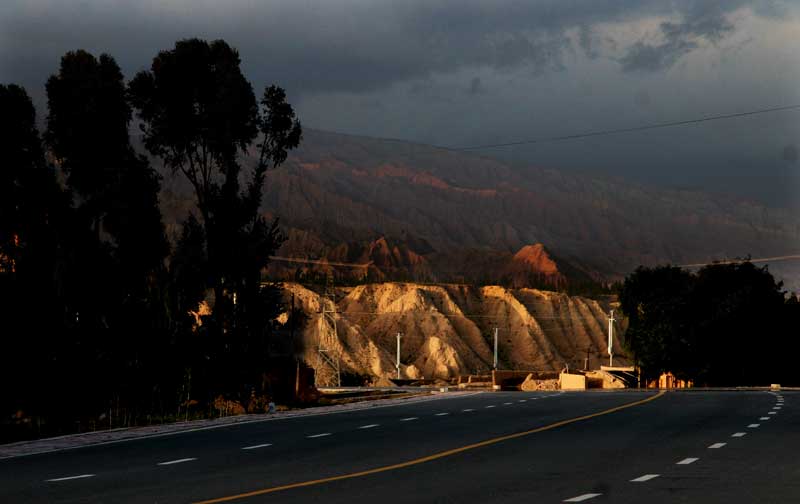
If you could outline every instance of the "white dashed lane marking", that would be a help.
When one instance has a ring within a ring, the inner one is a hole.
[[[475,410],[473,409],[470,408],[462,410],[462,412],[471,412]]]
[[[752,424],[750,424],[746,427],[751,428],[757,428],[761,425],[760,424],[754,423]]]
[[[313,438],[317,438],[324,437],[332,435],[331,433],[318,433],[320,434],[309,435],[306,437],[310,439]]]
[[[769,420],[770,420],[770,417],[766,416],[762,417],[761,417],[758,419],[762,421]]]
[[[96,476],[93,474],[84,474],[80,475],[62,477],[45,480],[48,482],[58,482],[70,480],[81,479],[93,477]]]
[[[676,465],[686,465],[691,464],[700,459],[695,457],[694,457],[690,457],[681,460],[676,463]]]
[[[413,421],[418,419],[418,417],[406,417],[408,418],[403,418],[399,420],[404,422],[408,421]]]
[[[588,494],[584,494],[568,499],[567,499],[562,502],[582,502],[603,495],[599,493],[586,493]]]
[[[772,411],[767,413],[769,415],[774,415],[778,413],[776,412]]]
[[[723,447],[728,443],[723,443],[719,442],[721,443],[715,443],[709,446],[708,448],[711,449],[718,449]]]
[[[369,425],[364,425],[357,428],[362,429],[368,429],[372,428],[377,427],[380,425],[378,424],[367,424]]]
[[[739,432],[732,434],[731,438],[732,437],[734,437],[736,438],[745,436],[747,434],[744,432]]]
[[[646,474],[644,475],[634,479],[630,480],[632,482],[645,482],[656,478],[659,477],[659,474]]]
[[[506,405],[510,405],[513,403],[509,402],[505,402],[502,404]]]
[[[264,444],[260,444],[249,446],[243,447],[240,449],[245,450],[250,450],[262,448],[272,446],[272,444],[270,443],[262,443]]]
[[[183,459],[179,459],[168,461],[158,463],[157,465],[162,466],[164,466],[178,464],[193,461],[198,459],[196,458],[181,458]]]
[[[443,412],[435,414],[435,416],[445,416],[450,414],[447,412]]]
[[[496,406],[494,405],[488,405],[484,408],[493,408]]]
[[[522,399],[517,402],[523,403],[527,401],[526,399]]]

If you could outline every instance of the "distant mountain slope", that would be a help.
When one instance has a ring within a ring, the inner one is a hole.
[[[306,130],[300,149],[293,151],[284,165],[268,174],[263,211],[280,217],[283,225],[308,246],[300,248],[309,256],[326,253],[342,244],[350,244],[335,256],[364,259],[364,251],[354,252],[353,243],[366,247],[384,237],[398,246],[405,258],[385,256],[387,266],[419,259],[436,264],[435,255],[449,258],[438,263],[467,272],[472,267],[457,259],[476,252],[514,254],[527,245],[541,244],[571,268],[609,278],[621,277],[640,264],[670,263],[679,264],[748,255],[755,257],[796,253],[800,248],[800,219],[784,210],[769,208],[741,199],[690,191],[669,190],[542,169],[516,170],[499,161],[424,145]],[[178,182],[173,182],[166,187],[164,206],[176,215],[185,210]],[[292,253],[300,253],[294,240]]]

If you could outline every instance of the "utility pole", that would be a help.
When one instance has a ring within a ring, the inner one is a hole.
[[[396,365],[397,377],[398,381],[401,377],[400,366],[400,362],[401,356],[400,358],[401,346],[401,339],[402,335],[399,331],[396,336],[397,345],[396,348]]]
[[[296,294],[292,293],[291,300],[290,323],[290,332],[291,348],[292,356],[297,360],[296,348],[295,339],[295,295]]]
[[[321,297],[322,320],[319,326],[318,353],[318,370],[320,370],[327,364],[331,369],[333,373],[332,379],[337,386],[341,386],[340,353],[336,320],[337,316],[335,298],[335,291],[332,271],[328,271],[326,277],[325,295]]]
[[[493,369],[497,371],[498,365],[498,329],[496,326],[494,329],[494,348],[493,365]]]
[[[608,352],[610,361],[608,366],[613,367],[613,324],[616,320],[614,317],[614,309],[610,310],[608,330]]]

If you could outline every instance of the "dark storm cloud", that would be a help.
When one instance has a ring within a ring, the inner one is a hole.
[[[476,95],[485,94],[487,90],[479,77],[475,77],[471,79],[469,88],[468,93],[472,95]]]
[[[798,151],[797,146],[791,144],[785,146],[782,151],[782,159],[789,163],[796,163],[798,160]]]
[[[667,69],[671,67],[682,57],[698,47],[696,43],[690,40],[676,39],[658,45],[648,44],[640,41],[636,43],[629,49],[627,54],[620,61],[624,71],[635,71],[639,70],[650,71],[654,71]]]
[[[579,29],[578,42],[579,45],[589,59],[596,59],[600,54],[596,46],[595,36],[592,32],[591,28],[587,25],[581,25]]]
[[[595,23],[631,21],[647,15],[677,14],[685,20],[680,24],[665,23],[662,27],[666,41],[661,45],[638,41],[621,62],[626,69],[642,68],[651,69],[663,68],[696,46],[698,38],[712,40],[728,31],[722,14],[742,4],[739,0],[720,2],[716,18],[699,11],[696,2],[686,0],[668,4],[660,0],[548,0],[536,2],[460,0],[418,0],[402,2],[341,1],[331,2],[200,2],[180,1],[150,2],[62,2],[54,0],[6,1],[0,25],[0,75],[5,80],[20,79],[42,83],[64,51],[77,48],[111,52],[128,72],[147,66],[157,50],[170,47],[175,40],[183,37],[225,38],[241,51],[245,67],[257,83],[279,80],[296,93],[340,91],[359,92],[382,88],[400,82],[482,65],[502,71],[524,66],[535,75],[565,69],[564,54],[578,46],[591,58],[602,56],[602,49],[591,29]],[[567,36],[568,30],[577,30],[577,35]]]
[[[800,57],[791,51],[790,34],[797,32],[798,4],[796,0],[469,0],[233,0],[79,0],[0,0],[0,82],[20,82],[35,97],[41,118],[45,109],[44,84],[66,51],[79,48],[114,55],[127,77],[148,66],[155,54],[185,37],[222,38],[240,51],[244,71],[257,90],[274,81],[285,87],[307,126],[444,145],[479,145],[668,121],[800,102]],[[763,173],[787,173],[789,164],[775,154],[799,137],[798,123],[786,114],[747,121],[612,137],[582,142],[480,153],[508,157],[523,164],[612,174],[651,182],[701,184],[712,189],[767,194],[773,203],[775,188],[800,194],[791,183],[761,184]],[[779,29],[783,40],[774,38],[773,29]]]
[[[667,69],[673,66],[680,58],[696,49],[703,43],[717,44],[725,37],[733,32],[734,28],[733,24],[727,20],[726,14],[721,8],[717,7],[697,12],[690,12],[685,20],[679,23],[671,22],[664,22],[660,24],[660,37],[663,41],[659,43],[650,43],[643,41],[638,41],[628,49],[627,53],[620,61],[624,71],[655,71]]]

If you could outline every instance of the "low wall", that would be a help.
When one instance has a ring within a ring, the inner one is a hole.
[[[528,370],[524,371],[516,370],[494,370],[492,373],[492,382],[493,388],[502,390],[506,389],[518,389],[528,376],[532,375],[532,379],[541,380],[557,379],[560,373],[553,371],[532,371]]]
[[[587,387],[586,376],[579,374],[575,374],[561,373],[559,376],[560,388],[563,390],[585,390]]]

